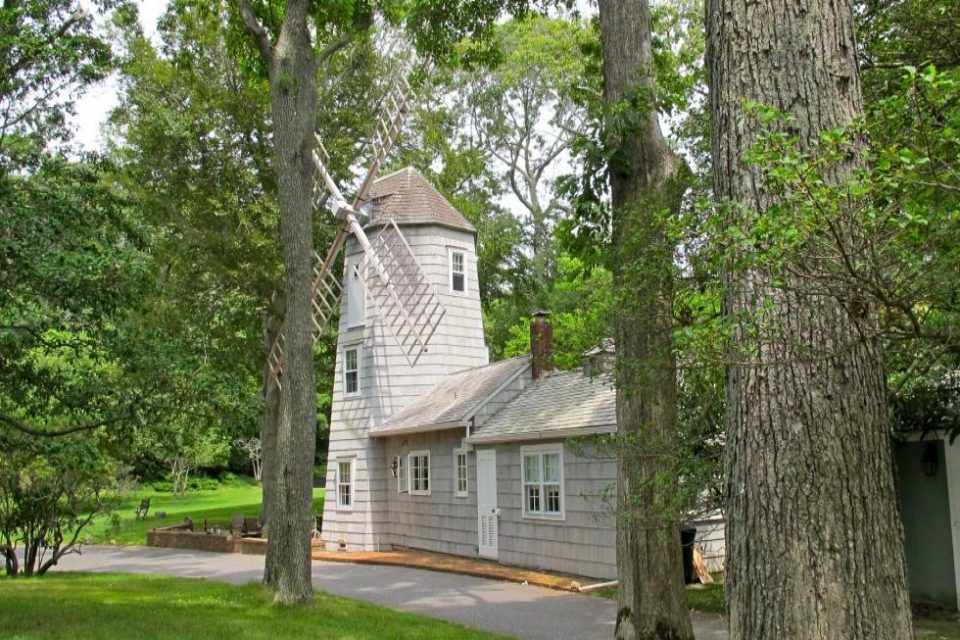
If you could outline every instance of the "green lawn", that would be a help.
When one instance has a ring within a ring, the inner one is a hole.
[[[206,518],[211,525],[228,527],[233,516],[239,514],[251,517],[259,515],[261,500],[261,486],[252,483],[248,485],[224,485],[215,490],[203,490],[189,491],[185,496],[175,499],[168,493],[159,493],[151,489],[140,490],[116,512],[120,518],[119,528],[112,527],[110,515],[102,516],[84,530],[81,538],[90,543],[130,545],[142,545],[146,543],[146,532],[152,528],[179,524],[188,515],[199,529]],[[145,520],[135,520],[135,511],[142,498],[151,498],[150,512]],[[321,515],[323,510],[324,489],[314,489],[314,512]],[[166,511],[165,519],[155,519],[156,511]]]
[[[709,613],[724,614],[724,594],[722,584],[716,583],[707,586],[691,585],[686,588],[687,603],[689,608]],[[617,596],[617,587],[607,587],[591,592],[596,596],[615,600]]]
[[[0,579],[0,637],[9,640],[61,639],[128,640],[201,638],[205,640],[274,639],[280,638],[357,640],[389,638],[427,640],[486,639],[499,637],[453,624],[320,593],[313,604],[296,607],[281,607],[272,603],[269,593],[256,583],[240,587],[199,579],[120,574],[55,574],[40,578]]]
[[[914,624],[918,640],[960,640],[960,622],[955,615],[948,615],[938,619],[914,616]],[[687,603],[690,609],[713,614],[724,614],[724,588],[721,580],[713,584],[704,586],[692,585],[686,587]],[[600,597],[614,599],[617,594],[617,589],[614,587],[597,590],[594,594]]]

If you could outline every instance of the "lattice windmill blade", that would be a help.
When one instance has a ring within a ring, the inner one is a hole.
[[[364,252],[364,271],[372,275],[363,279],[369,293],[373,286],[374,301],[388,327],[410,363],[414,364],[426,348],[445,311],[397,226],[393,223],[390,235],[384,236],[385,227],[377,238],[377,246],[372,245],[357,219],[358,211],[403,126],[414,91],[406,77],[417,60],[412,50],[396,71],[390,89],[384,99],[383,111],[374,133],[372,157],[368,170],[350,205],[328,170],[330,157],[319,136],[315,135],[313,158],[315,173],[313,203],[315,208],[329,207],[342,222],[333,243],[322,261],[318,257],[311,294],[316,341],[325,330],[339,305],[342,288],[334,266],[350,232],[356,237]],[[284,327],[282,326],[268,356],[270,381],[280,389],[285,341]]]
[[[375,273],[365,278],[368,295],[377,308],[383,323],[389,328],[402,352],[411,366],[415,365],[423,353],[427,351],[429,342],[438,327],[446,312],[436,292],[396,223],[392,219],[382,225],[372,244],[372,250],[367,255],[370,263],[367,267]]]

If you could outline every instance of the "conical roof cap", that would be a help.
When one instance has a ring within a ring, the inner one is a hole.
[[[437,225],[465,231],[476,234],[476,228],[458,211],[447,200],[418,170],[410,166],[380,178],[371,185],[368,196],[374,205],[369,225],[393,219],[398,225]]]

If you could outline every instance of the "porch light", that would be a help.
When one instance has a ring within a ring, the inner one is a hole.
[[[398,476],[398,465],[397,460],[395,457],[392,462],[390,467],[392,474],[393,478],[397,478]]]
[[[938,471],[938,453],[936,444],[931,442],[926,444],[920,461],[923,474],[928,477],[935,477]]]

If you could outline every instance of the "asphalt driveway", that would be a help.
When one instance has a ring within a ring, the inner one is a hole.
[[[411,611],[481,629],[528,640],[609,640],[613,635],[615,604],[610,600],[529,586],[411,568],[322,562],[314,561],[313,580],[315,588],[337,595],[366,601],[392,608]],[[262,556],[210,553],[139,547],[96,547],[86,546],[81,555],[70,555],[62,559],[57,570],[141,573],[154,573],[186,577],[199,577],[239,584],[261,580],[264,560]],[[726,640],[724,622],[717,617],[696,614],[694,620],[698,640]]]

